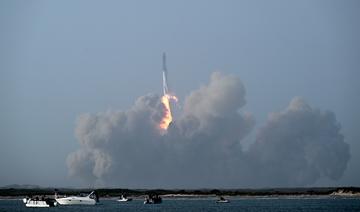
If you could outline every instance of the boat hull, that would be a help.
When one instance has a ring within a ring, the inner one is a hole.
[[[229,203],[229,200],[219,200],[217,201],[215,202],[217,203]]]
[[[132,201],[132,199],[128,199],[124,200],[122,199],[116,200],[119,202],[127,202]]]
[[[51,203],[41,200],[28,200],[25,205],[26,207],[30,207],[45,208],[52,207],[56,206],[56,203],[52,202]]]
[[[92,199],[78,198],[59,198],[55,200],[61,205],[95,205],[96,203],[96,201]]]

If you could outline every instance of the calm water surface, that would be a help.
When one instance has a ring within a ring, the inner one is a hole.
[[[287,211],[300,211],[304,212],[319,211],[335,212],[360,211],[360,198],[300,198],[296,199],[282,198],[251,198],[247,199],[231,199],[231,202],[226,204],[217,204],[214,199],[190,199],[186,200],[174,199],[165,199],[162,204],[154,205],[143,205],[143,202],[139,200],[131,201],[133,202],[122,203],[112,200],[102,200],[99,205],[93,206],[60,206],[53,208],[26,208],[21,200],[0,200],[0,211],[66,211],[137,211],[240,211],[244,212]]]

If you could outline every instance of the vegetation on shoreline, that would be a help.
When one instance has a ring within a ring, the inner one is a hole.
[[[149,194],[168,195],[210,195],[233,196],[275,196],[298,195],[329,195],[340,190],[347,192],[360,193],[360,187],[315,187],[313,188],[277,188],[255,189],[132,189],[110,188],[100,188],[96,189],[100,197],[117,197],[122,194],[126,194],[129,196],[141,196]],[[0,188],[0,197],[16,197],[25,196],[48,195],[53,195],[55,191],[55,188],[15,188],[8,187],[4,188]],[[58,188],[58,193],[62,195],[76,195],[80,193],[89,193],[92,189],[82,189]]]

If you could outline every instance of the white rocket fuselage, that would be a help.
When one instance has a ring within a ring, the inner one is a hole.
[[[168,94],[167,79],[166,73],[167,72],[163,71],[163,94],[166,95]]]
[[[162,71],[163,77],[163,94],[165,95],[169,94],[167,79],[167,75],[166,62],[166,56],[164,52],[163,54],[163,73]]]

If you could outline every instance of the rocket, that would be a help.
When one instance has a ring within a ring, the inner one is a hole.
[[[162,70],[163,68],[162,72],[163,78],[163,95],[167,95],[169,94],[169,90],[167,80],[167,74],[166,59],[166,55],[164,51],[162,60],[163,64],[161,65],[163,65]]]
[[[170,93],[167,80],[167,74],[166,59],[166,55],[167,54],[163,53],[162,63],[163,87],[163,95],[160,100],[163,106],[163,116],[159,124],[159,127],[163,130],[165,130],[162,132],[166,132],[173,119],[171,109],[171,101],[173,101],[177,102],[178,100],[178,98],[174,95]]]

